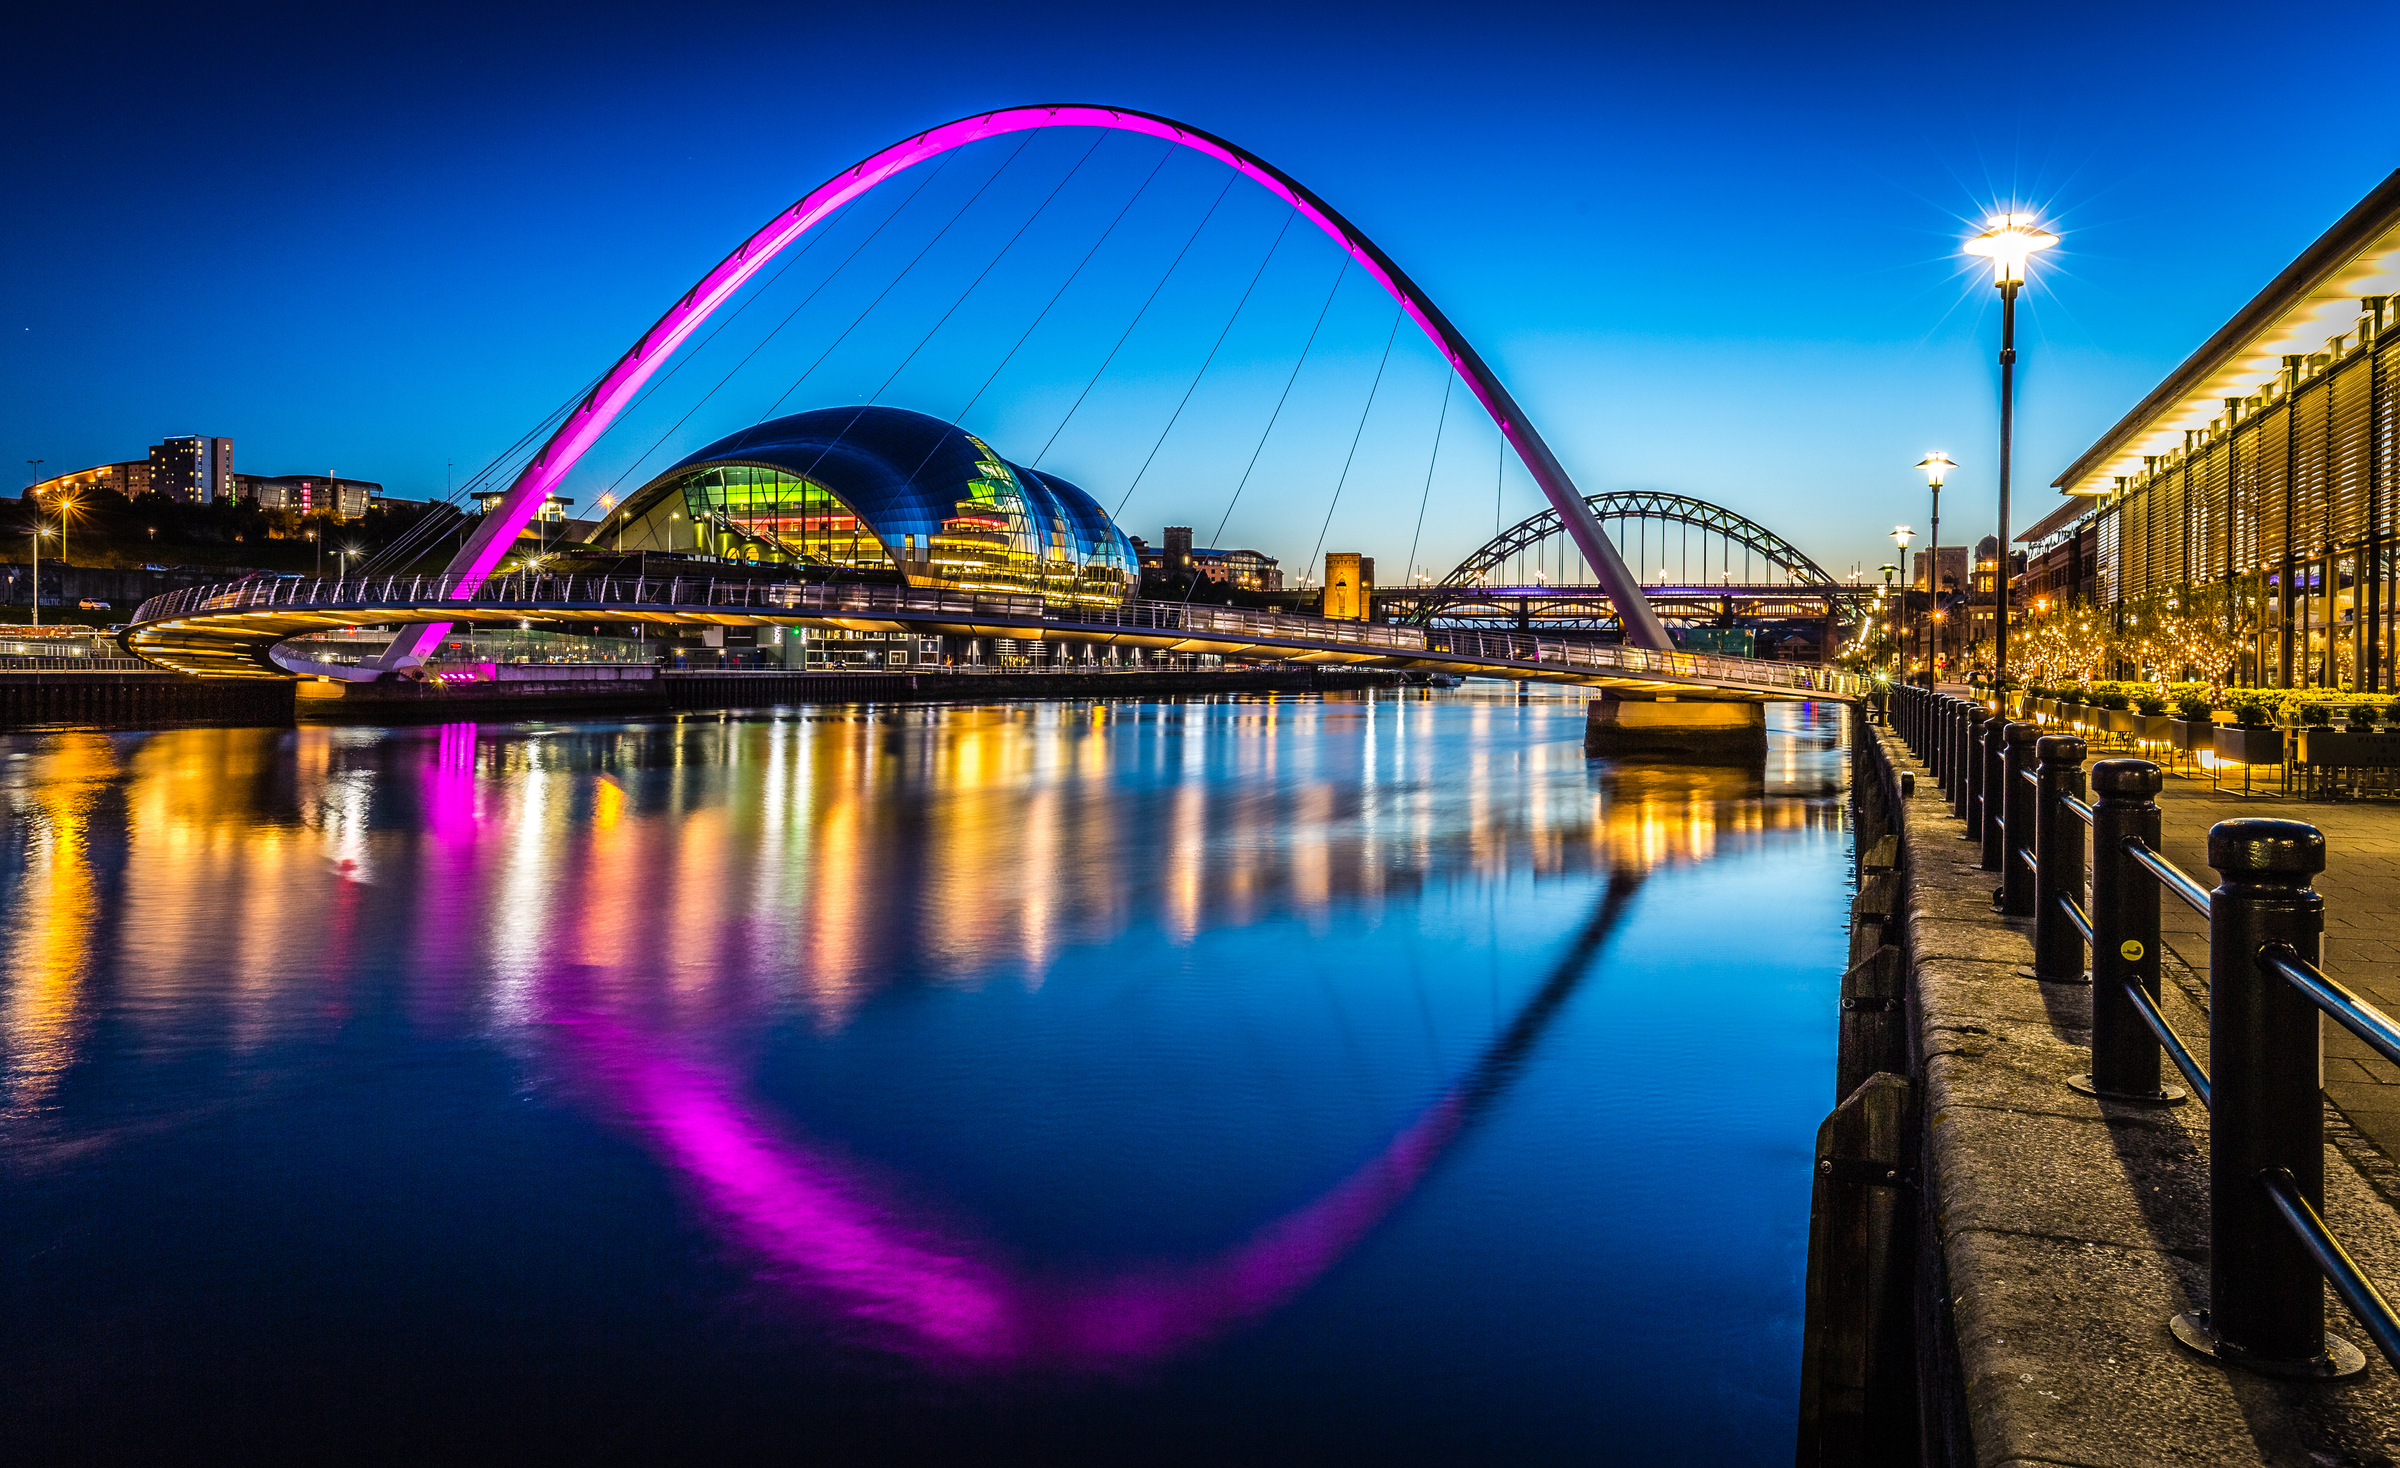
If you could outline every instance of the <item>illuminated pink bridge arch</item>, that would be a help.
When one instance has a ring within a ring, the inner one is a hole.
[[[968,144],[1014,132],[1065,127],[1096,127],[1144,134],[1192,149],[1228,165],[1286,202],[1339,245],[1401,305],[1471,390],[1536,481],[1619,611],[1629,643],[1665,651],[1672,643],[1639,587],[1566,471],[1487,364],[1439,310],[1389,257],[1322,199],[1274,166],[1222,138],[1164,117],[1120,108],[1065,104],[1006,109],[962,118],[887,148],[831,179],[774,218],[707,274],[633,346],[557,429],[464,544],[447,570],[476,578],[494,570],[538,509],[653,375],[701,324],[779,253],[854,199],[909,168]],[[403,633],[378,662],[380,669],[414,664],[441,641],[448,624],[434,624]]]

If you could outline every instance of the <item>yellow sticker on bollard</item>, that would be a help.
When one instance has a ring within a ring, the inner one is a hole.
[[[2123,959],[2130,961],[2137,961],[2143,957],[2145,950],[2143,944],[2137,940],[2127,939],[2120,946],[2120,953]]]

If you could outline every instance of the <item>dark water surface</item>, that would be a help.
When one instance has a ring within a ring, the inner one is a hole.
[[[1829,705],[1777,709],[1767,778],[1586,763],[1580,697],[1466,693],[1210,703],[793,709],[656,722],[46,735],[0,739],[0,1455],[17,1462],[265,1456],[942,1462],[1551,1463],[1789,1461],[1812,1135],[1829,1099],[1847,864],[1840,717]]]

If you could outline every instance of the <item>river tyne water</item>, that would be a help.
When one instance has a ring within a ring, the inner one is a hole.
[[[0,738],[0,1247],[0,1438],[10,1462],[286,1459],[1285,1464],[1788,1463],[1794,1434],[1811,1141],[1830,1097],[1849,866],[1843,717],[1830,704],[1776,708],[1766,776],[1585,761],[1582,696],[1466,691],[1214,701],[795,708],[629,722],[40,734]]]

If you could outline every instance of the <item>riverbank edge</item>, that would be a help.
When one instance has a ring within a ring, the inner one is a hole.
[[[2179,1347],[2166,1328],[2173,1314],[2207,1303],[2207,1114],[2197,1104],[2159,1109],[2098,1102],[2063,1083],[2089,1067],[2089,987],[2032,980],[2030,925],[1992,912],[1994,885],[1930,773],[1887,728],[1861,725],[1862,786],[1872,780],[1897,842],[1889,901],[1872,901],[1873,874],[1862,866],[1860,922],[1879,921],[1876,944],[1897,946],[1903,970],[1909,1080],[1919,1102],[1918,1392],[1924,1461],[1992,1465],[2388,1463],[2400,1445],[2400,1381],[2370,1349],[2367,1374],[2340,1384],[2291,1384],[2231,1370]],[[2347,1126],[2327,1131],[2327,1219],[2373,1278],[2400,1281],[2400,1215],[2351,1156]],[[2205,1058],[2205,992],[2190,971],[2170,974],[2166,1012]],[[2329,1327],[2362,1345],[2366,1337],[2327,1291]]]

